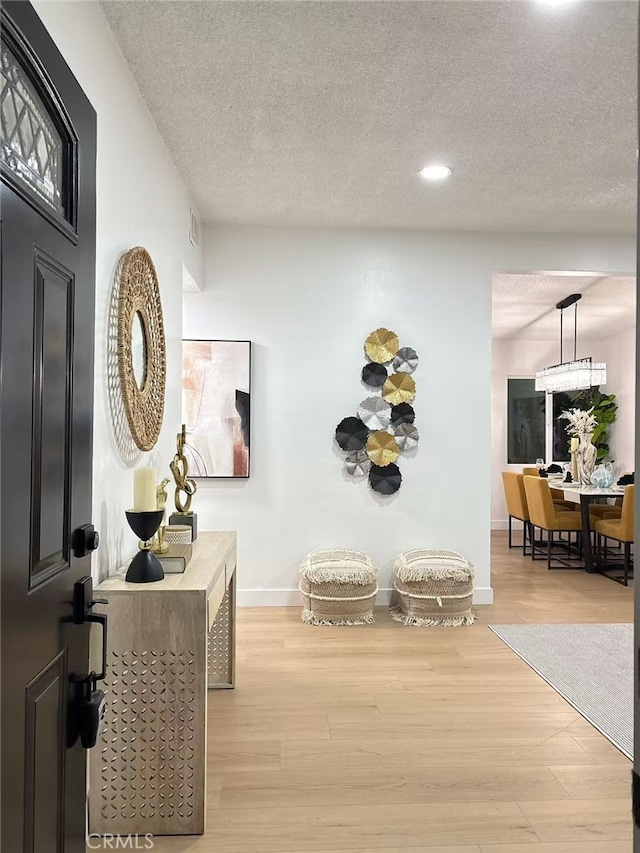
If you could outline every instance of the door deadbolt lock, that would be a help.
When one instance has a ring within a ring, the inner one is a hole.
[[[73,553],[76,558],[81,558],[86,556],[98,548],[100,540],[99,534],[95,529],[94,525],[90,524],[80,525],[73,533],[72,538]]]

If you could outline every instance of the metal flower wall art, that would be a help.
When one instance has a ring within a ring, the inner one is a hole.
[[[416,385],[412,375],[418,365],[418,354],[410,347],[401,347],[398,335],[385,328],[379,328],[372,332],[365,341],[364,350],[367,360],[360,376],[369,394],[357,407],[356,414],[345,417],[338,425],[335,432],[335,441],[345,454],[345,471],[349,476],[362,479],[366,477],[372,490],[382,495],[392,495],[400,488],[402,476],[397,462],[402,455],[416,448],[420,436],[414,423],[415,413],[412,403],[416,395]]]

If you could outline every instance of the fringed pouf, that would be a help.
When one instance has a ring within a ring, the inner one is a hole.
[[[394,563],[394,604],[392,608],[393,618],[407,625],[422,626],[456,626],[474,623],[475,615],[471,607],[473,595],[473,567],[470,562],[456,552],[418,549],[400,554]]]
[[[362,551],[337,549],[311,552],[302,563],[299,571],[300,579],[299,587],[303,600],[302,621],[314,625],[358,625],[374,622],[374,606],[378,587],[377,582],[378,570],[370,558]]]

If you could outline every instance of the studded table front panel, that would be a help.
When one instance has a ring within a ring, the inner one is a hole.
[[[189,822],[193,818],[196,808],[195,798],[196,684],[195,656],[192,651],[154,651],[139,651],[111,652],[107,687],[109,700],[102,740],[100,745],[102,784],[100,799],[100,816],[106,822],[128,822],[134,820]]]
[[[226,590],[216,617],[209,632],[208,641],[208,685],[209,689],[218,688],[230,688],[235,686],[235,632],[234,628],[235,612],[235,572]]]
[[[109,599],[104,611],[109,616],[107,676],[105,687],[107,705],[104,726],[97,745],[90,753],[89,829],[91,833],[175,835],[204,833],[205,815],[205,783],[207,767],[206,725],[208,687],[233,687],[235,600],[235,573],[226,573],[226,565],[212,568],[212,587],[223,589],[214,606],[206,588],[178,590],[161,581],[149,590],[96,589],[96,596]],[[96,669],[99,632],[95,632],[92,665]]]

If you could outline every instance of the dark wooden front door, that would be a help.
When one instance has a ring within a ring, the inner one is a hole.
[[[1,251],[1,460],[2,850],[8,853],[79,853],[85,849],[86,753],[76,736],[79,689],[75,679],[88,673],[88,627],[69,623],[74,582],[91,573],[90,557],[74,557],[74,530],[91,521],[95,247],[95,186],[96,114],[29,2],[2,3],[0,183]]]

